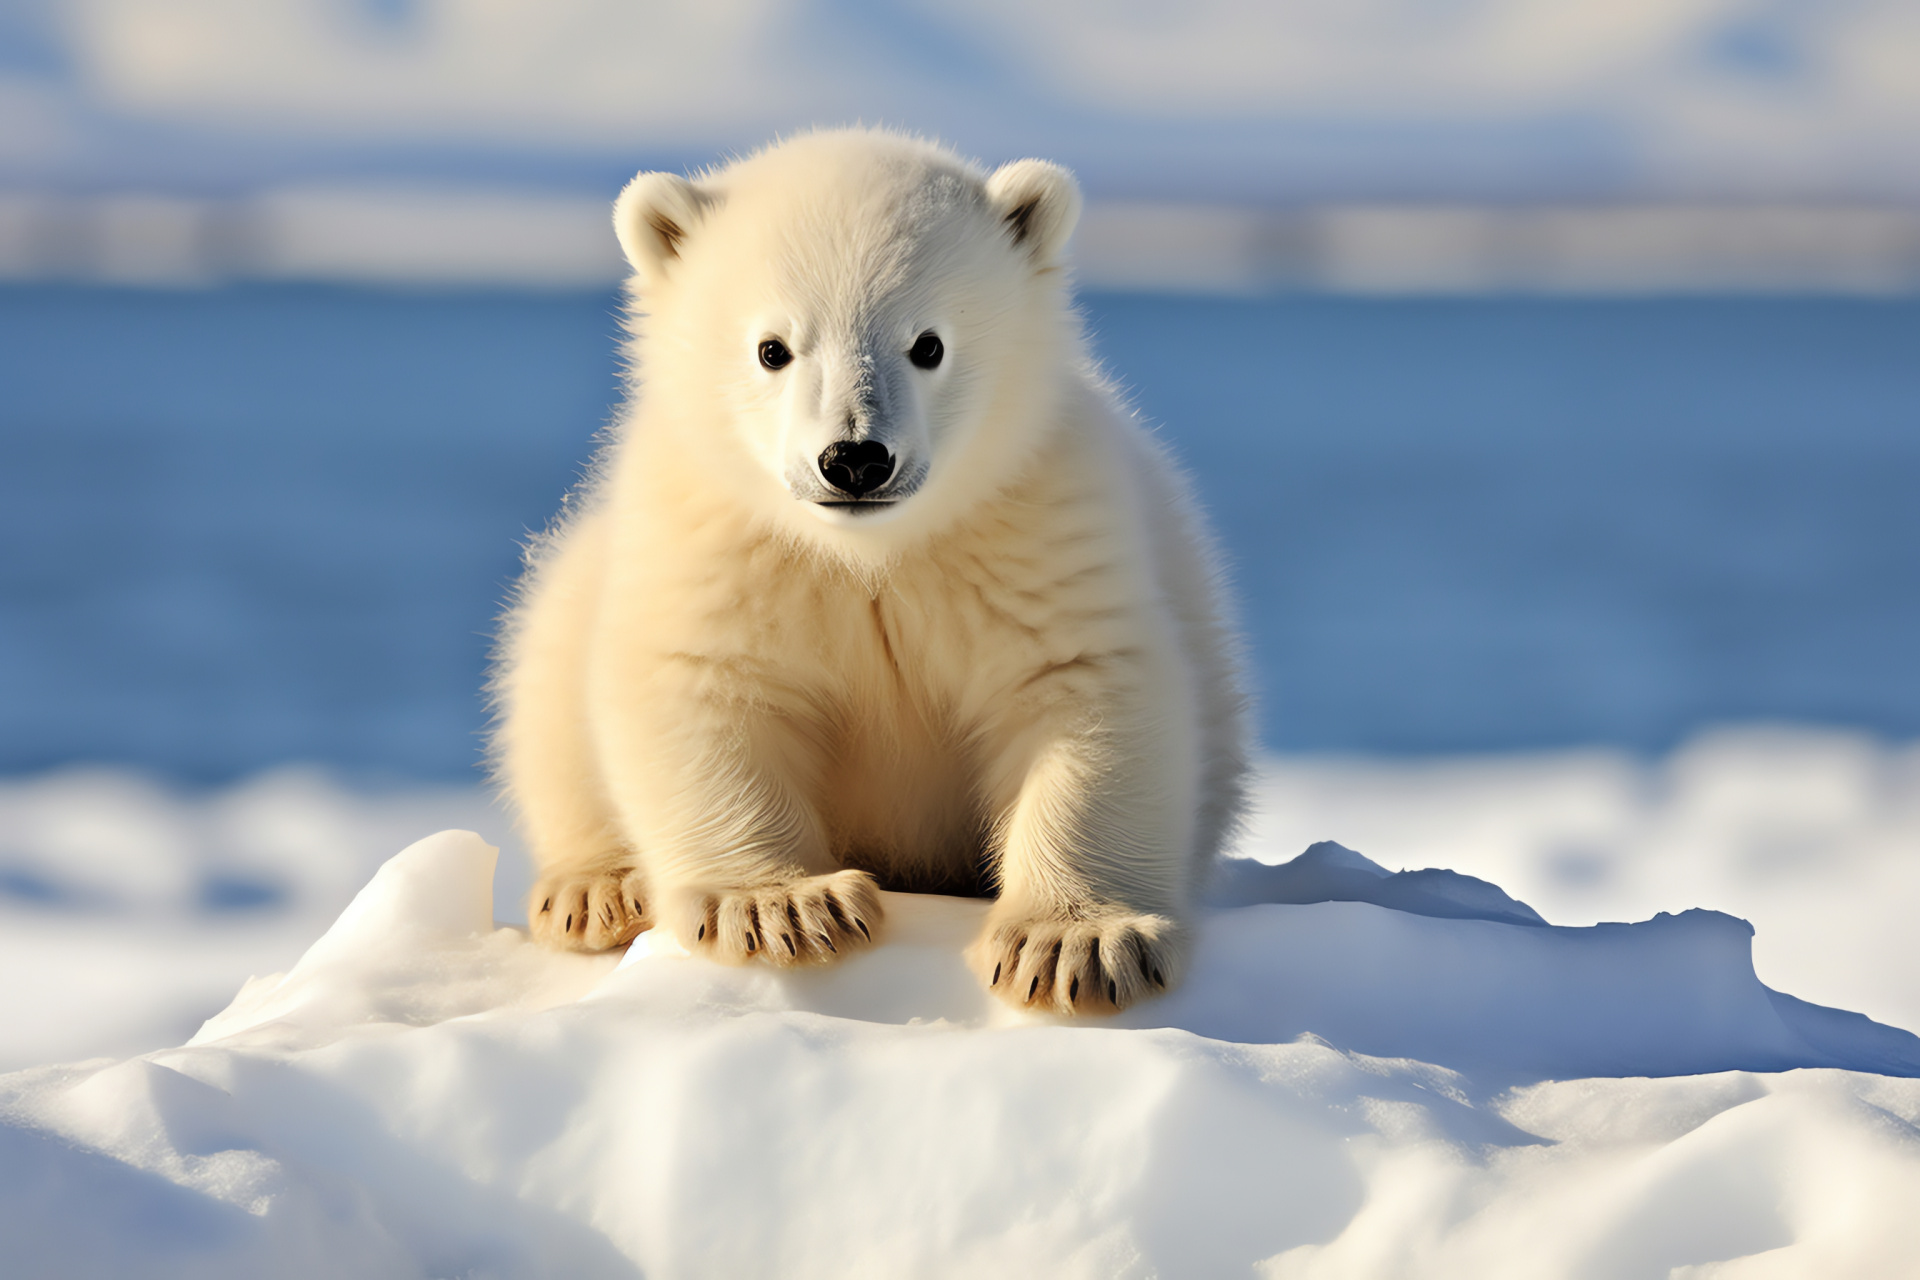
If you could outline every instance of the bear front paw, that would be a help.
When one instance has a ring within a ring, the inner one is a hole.
[[[877,884],[868,873],[849,870],[775,885],[734,889],[694,888],[673,894],[670,910],[674,932],[687,950],[733,964],[758,958],[779,966],[830,963],[876,940],[883,915]]]
[[[988,988],[1007,1002],[1024,1009],[1065,1014],[1113,1013],[1174,986],[1185,948],[1185,930],[1170,917],[1148,914],[1118,914],[1087,919],[1063,919],[1044,916],[993,920],[972,950],[972,962]]]
[[[624,945],[652,924],[642,873],[622,867],[592,871],[575,871],[546,875],[537,881],[529,897],[529,923],[531,935],[538,943],[558,949],[581,951],[601,951]]]

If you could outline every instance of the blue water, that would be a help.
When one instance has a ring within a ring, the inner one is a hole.
[[[1655,751],[1703,724],[1765,717],[1853,724],[1900,737],[1920,732],[1920,303],[1908,301],[1235,301],[1107,296],[1086,303],[1100,351],[1196,475],[1234,565],[1260,689],[1262,738],[1273,748],[1430,752],[1602,742]],[[477,758],[486,638],[526,531],[544,523],[617,398],[612,295],[410,295],[313,288],[239,288],[200,293],[0,289],[0,772],[91,760],[141,763],[185,780],[218,781],[287,760],[321,760],[363,775],[462,777]]]

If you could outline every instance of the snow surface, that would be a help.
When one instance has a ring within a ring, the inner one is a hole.
[[[554,955],[491,919],[495,850],[473,833],[445,831],[392,858],[289,972],[252,981],[183,1048],[0,1077],[0,1231],[23,1275],[178,1276],[1216,1276],[1643,1276],[1736,1258],[1713,1275],[1895,1274],[1920,1254],[1920,1081],[1832,1069],[1766,1076],[1739,1069],[1818,1061],[1920,1072],[1920,1039],[1853,1018],[1814,1047],[1744,965],[1745,926],[1712,912],[1596,930],[1419,914],[1356,901],[1218,908],[1182,990],[1101,1027],[1017,1015],[988,1000],[959,957],[986,910],[980,901],[889,895],[886,944],[832,969],[792,974],[718,967],[646,934],[623,958]],[[1328,862],[1385,886],[1395,878],[1347,852],[1322,848],[1301,879],[1324,878]],[[1696,1071],[1678,1079],[1581,1079],[1503,1087],[1534,1076]]]
[[[1258,794],[1259,819],[1245,853],[1275,862],[1321,839],[1334,838],[1390,867],[1447,867],[1493,882],[1559,925],[1632,920],[1704,906],[1753,922],[1756,968],[1768,986],[1920,1031],[1920,950],[1913,923],[1920,915],[1920,745],[1889,748],[1864,735],[1778,726],[1705,732],[1664,760],[1650,764],[1607,750],[1396,762],[1360,759],[1283,761],[1265,773]]]
[[[0,1076],[0,1231],[10,1276],[1192,1276],[1381,1277],[1910,1276],[1920,1246],[1920,1038],[1843,1009],[1918,1026],[1912,940],[1920,841],[1920,756],[1845,734],[1753,730],[1707,736],[1655,766],[1604,753],[1432,762],[1272,761],[1247,853],[1220,875],[1193,971],[1177,993],[1096,1025],[1022,1017],[987,1000],[959,958],[984,904],[890,894],[886,944],[835,969],[791,974],[711,966],[648,934],[621,958],[552,955],[493,917],[518,914],[525,864],[463,831],[396,846],[446,820],[499,831],[500,817],[472,790],[355,793],[312,773],[273,774],[222,794],[185,796],[123,773],[78,773],[0,784],[0,1043],[11,1064],[107,1055]]]
[[[1920,956],[1911,921],[1920,913],[1920,747],[1886,747],[1863,735],[1797,728],[1710,733],[1658,763],[1604,750],[1419,761],[1271,759],[1259,784],[1259,807],[1241,853],[1277,864],[1320,840],[1335,839],[1390,869],[1449,868],[1499,886],[1558,925],[1635,920],[1704,906],[1752,921],[1757,974],[1769,988],[1920,1031]],[[124,1056],[182,1042],[251,975],[287,970],[391,853],[433,829],[473,828],[504,849],[495,883],[499,916],[517,922],[529,872],[503,816],[477,788],[443,787],[374,792],[348,788],[315,771],[282,770],[220,792],[180,793],[128,772],[85,770],[0,781],[0,972],[31,979],[0,984],[0,1070],[101,1055]]]
[[[385,793],[354,791],[313,770],[282,770],[210,795],[176,792],[136,773],[80,768],[41,777],[0,780],[0,971],[11,979],[0,984],[0,1070],[101,1055],[122,1056],[181,1042],[225,1003],[250,975],[286,970],[327,927],[386,858],[424,833],[448,826],[478,828],[502,842],[506,823],[487,797],[471,787],[419,787]],[[503,859],[504,903],[528,880],[523,856],[516,851]]]

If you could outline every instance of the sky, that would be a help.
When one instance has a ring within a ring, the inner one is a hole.
[[[807,125],[878,121],[936,135],[991,162],[1039,153],[1071,163],[1096,198],[1278,204],[1333,199],[1730,199],[1878,201],[1920,198],[1920,0],[1077,0],[878,3],[874,0],[704,0],[697,4],[571,0],[0,0],[0,188],[83,191],[154,187],[217,194],[295,180],[406,179],[594,191],[637,166],[697,166]]]

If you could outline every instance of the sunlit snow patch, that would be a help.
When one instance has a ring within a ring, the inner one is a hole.
[[[1401,880],[1348,851],[1324,848],[1295,866],[1292,896],[1422,893],[1433,915],[1356,900],[1218,907],[1181,991],[1104,1023],[1017,1017],[986,998],[959,957],[986,904],[890,895],[886,945],[827,970],[716,967],[648,934],[625,959],[550,954],[491,920],[492,849],[470,833],[445,832],[394,857],[291,971],[252,983],[185,1048],[0,1078],[0,1232],[24,1274],[183,1276],[805,1276],[898,1275],[1637,1276],[1764,1252],[1787,1273],[1861,1273],[1916,1255],[1909,1205],[1920,1190],[1920,1083],[1891,1077],[1920,1069],[1914,1036],[1772,996],[1752,974],[1745,923],[1709,912],[1579,930],[1508,920],[1522,906],[1442,872]],[[1444,915],[1464,902],[1503,915],[1487,920]],[[1853,1069],[1753,1075],[1799,1064]],[[1604,1076],[1702,1072],[1664,1081]]]
[[[1172,994],[1102,1023],[1131,1029],[1172,1028],[1227,1042],[1273,1045],[1309,1035],[1372,1056],[1415,1059],[1470,1073],[1484,1087],[1555,1078],[1831,1067],[1920,1076],[1920,1036],[1770,992],[1753,973],[1747,922],[1703,909],[1637,923],[1556,928],[1488,883],[1441,870],[1392,873],[1329,841],[1280,866],[1228,862],[1215,901],[1203,931],[1188,980]],[[389,862],[291,972],[250,986],[189,1043],[329,1038],[363,1022],[426,1025],[495,1009],[543,1007],[587,994],[659,1011],[802,1011],[872,1023],[935,1021],[974,1027],[1050,1020],[1014,1013],[982,990],[960,956],[989,909],[985,901],[888,893],[887,945],[821,969],[724,968],[692,957],[670,940],[646,934],[622,961],[550,953],[531,946],[519,930],[492,927],[493,850],[472,833],[447,832],[420,842]]]

